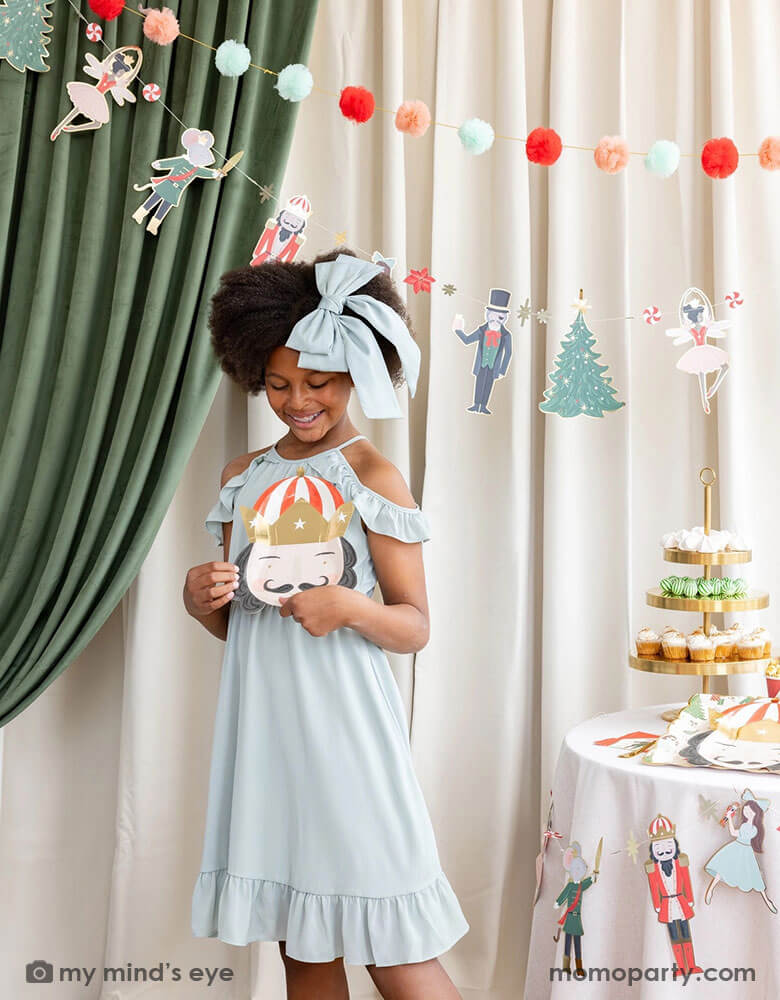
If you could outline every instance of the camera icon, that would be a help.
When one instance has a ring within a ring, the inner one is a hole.
[[[26,979],[27,983],[53,983],[53,968],[51,963],[41,960],[31,962],[26,965]]]

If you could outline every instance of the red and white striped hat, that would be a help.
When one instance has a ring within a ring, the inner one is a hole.
[[[306,221],[311,214],[312,211],[310,202],[304,194],[290,197],[286,203],[285,210]]]
[[[650,823],[648,829],[648,833],[650,841],[663,840],[675,837],[676,833],[676,827],[667,817],[660,813]]]
[[[306,476],[303,466],[299,466],[296,475],[279,480],[267,488],[256,501],[253,508],[241,508],[242,514],[250,542],[261,541],[274,545],[324,541],[344,535],[355,507],[351,502],[345,503],[343,496],[332,483],[317,476]]]

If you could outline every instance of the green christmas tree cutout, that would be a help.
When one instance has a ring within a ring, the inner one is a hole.
[[[597,359],[602,356],[593,349],[595,338],[585,322],[584,313],[590,307],[580,291],[580,298],[573,306],[579,311],[568,333],[561,342],[561,350],[556,359],[556,369],[549,374],[552,385],[544,391],[545,401],[539,404],[540,410],[547,413],[556,413],[563,417],[589,416],[602,418],[605,412],[621,409],[626,404],[615,398],[617,391],[610,376],[604,374],[608,369],[608,365],[597,364]]]
[[[28,69],[38,72],[46,72],[50,68],[44,61],[48,56],[48,47],[50,40],[47,36],[53,29],[46,19],[52,16],[49,8],[54,0],[8,0],[0,5],[0,59],[4,59],[16,70],[22,72]]]

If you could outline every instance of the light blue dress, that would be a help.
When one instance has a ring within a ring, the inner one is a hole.
[[[328,962],[341,955],[348,964],[396,965],[426,960],[445,952],[470,928],[441,866],[429,814],[413,767],[404,705],[384,650],[354,630],[344,627],[318,638],[268,604],[257,614],[240,607],[237,597],[231,603],[216,714],[202,862],[192,897],[192,931],[196,937],[215,937],[232,944],[285,940],[287,955],[304,962]],[[205,524],[222,545],[222,522],[233,521],[229,560],[235,564],[250,543],[239,507],[252,508],[268,488],[304,469],[305,476],[331,484],[356,508],[343,536],[354,551],[353,586],[370,596],[377,580],[361,519],[370,530],[413,543],[429,539],[428,520],[420,508],[399,507],[362,484],[340,450],[360,435],[339,446],[296,461],[283,459],[274,447],[253,459],[246,470],[226,483]]]
[[[757,831],[756,825],[748,822],[743,822],[735,839],[716,852],[705,866],[705,871],[712,876],[719,875],[728,886],[737,887],[743,891],[757,890],[764,891],[766,887],[751,842]]]

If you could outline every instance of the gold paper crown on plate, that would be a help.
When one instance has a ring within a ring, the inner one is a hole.
[[[250,543],[259,542],[271,545],[298,544],[314,542],[325,542],[344,535],[354,511],[354,504],[350,502],[340,504],[329,519],[304,498],[292,500],[286,499],[282,502],[282,512],[275,521],[269,522],[258,509],[241,506],[240,510]],[[287,489],[285,480],[267,490],[259,500],[258,504],[276,488]],[[305,477],[303,466],[297,468],[297,477]]]

